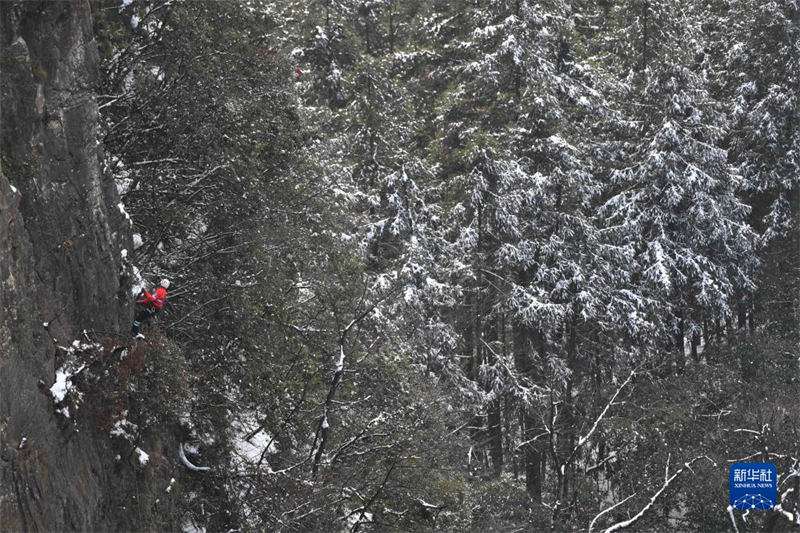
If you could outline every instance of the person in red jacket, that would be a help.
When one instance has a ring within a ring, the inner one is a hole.
[[[136,302],[144,304],[148,306],[136,316],[130,334],[132,337],[138,335],[138,330],[142,323],[158,313],[162,308],[166,301],[167,295],[167,290],[170,284],[169,280],[162,279],[159,286],[153,294],[151,294],[145,290],[144,293],[146,297]]]

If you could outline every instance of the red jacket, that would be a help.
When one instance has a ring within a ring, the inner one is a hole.
[[[156,308],[161,309],[166,301],[167,295],[167,291],[162,287],[158,287],[155,292],[155,296],[151,294],[145,290],[145,298],[137,302],[140,303],[147,304],[152,303]]]

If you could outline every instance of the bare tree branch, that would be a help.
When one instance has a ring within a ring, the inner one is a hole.
[[[351,529],[351,533],[357,532],[360,526],[362,520],[369,507],[375,500],[388,482],[392,472],[397,464],[396,462],[392,462],[381,484],[377,489],[368,502],[362,507],[360,515]]]
[[[676,478],[680,476],[685,470],[691,470],[691,465],[701,459],[705,459],[709,461],[713,464],[717,464],[705,455],[693,458],[691,461],[687,462],[671,476],[665,480],[665,482],[657,492],[652,496],[648,502],[638,513],[628,520],[616,523],[604,530],[604,533],[609,533],[626,528],[638,521],[655,503],[658,499]]]
[[[595,516],[589,525],[588,529],[588,533],[592,533],[594,526],[599,518],[636,496],[639,493],[634,493],[617,503],[605,509]]]

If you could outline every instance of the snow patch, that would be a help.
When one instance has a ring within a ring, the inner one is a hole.
[[[247,441],[243,438],[235,440],[234,443],[237,455],[247,463],[257,465],[265,449],[267,449],[267,453],[276,453],[277,449],[269,434],[262,430],[257,433]]]
[[[50,389],[50,391],[56,403],[63,401],[70,388],[69,378],[71,378],[69,374],[61,369],[56,372],[56,381]]]
[[[141,275],[140,271],[136,266],[132,266],[133,279],[133,283],[131,289],[131,295],[134,297],[138,296],[146,287],[146,283]]]
[[[125,418],[127,415],[127,411],[122,411],[122,419],[116,421],[109,432],[109,436],[124,438],[131,442],[137,441],[136,433],[137,435],[138,426],[130,422]]]
[[[206,533],[206,529],[202,526],[198,526],[190,517],[186,517],[181,525],[182,533]]]
[[[139,248],[143,245],[143,240],[140,233],[134,233],[132,237],[133,238],[133,242],[134,250],[138,249]]]
[[[123,87],[125,92],[129,92],[132,89],[134,81],[134,71],[130,70],[126,75],[123,81]]]
[[[240,465],[244,467],[261,465],[271,472],[269,466],[261,456],[278,453],[278,449],[271,435],[263,429],[257,421],[255,416],[251,414],[244,417],[242,421],[235,423],[233,427],[236,432],[232,440],[235,454],[241,461]]]
[[[119,202],[118,204],[118,208],[120,211],[125,217],[128,222],[132,227],[133,224],[132,220],[131,218],[125,209],[123,202]]]
[[[133,181],[132,179],[128,178],[119,178],[115,180],[115,184],[117,189],[118,195],[121,196],[125,195],[128,191]]]
[[[198,455],[199,453],[199,448],[198,446],[193,444],[186,443],[183,445],[183,449],[187,452],[193,455]]]
[[[140,448],[136,446],[135,450],[140,466],[144,466],[148,463],[149,459],[149,455]]]
[[[372,522],[373,518],[373,514],[368,512],[364,512],[362,517],[362,511],[358,510],[350,512],[346,508],[345,510],[349,515],[346,520],[347,524],[347,530],[352,532],[358,523],[368,523]]]
[[[68,394],[74,390],[74,386],[72,382],[73,376],[77,375],[85,369],[87,365],[83,364],[78,366],[76,361],[68,359],[61,367],[56,370],[55,380],[54,384],[50,387],[49,391],[56,406],[64,402]],[[73,356],[77,351],[88,352],[92,352],[102,350],[102,346],[96,343],[84,343],[76,339],[68,346],[57,346],[66,353],[67,357]],[[68,406],[63,406],[56,411],[60,413],[66,417],[70,416]],[[83,394],[76,390],[75,399],[79,400]],[[42,324],[47,328],[47,323]]]

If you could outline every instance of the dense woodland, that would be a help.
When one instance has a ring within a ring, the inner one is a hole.
[[[106,163],[132,221],[136,246],[127,259],[146,280],[172,279],[168,305],[144,334],[158,348],[129,386],[145,391],[127,406],[127,430],[133,440],[168,427],[181,435],[189,462],[211,470],[188,472],[179,480],[180,516],[164,516],[164,525],[180,521],[186,531],[644,531],[800,530],[800,7],[795,0],[596,0],[302,0],[247,1],[97,0],[91,4],[102,67],[97,93]],[[780,507],[756,514],[728,511],[728,466],[736,460],[774,462],[780,475]]]

